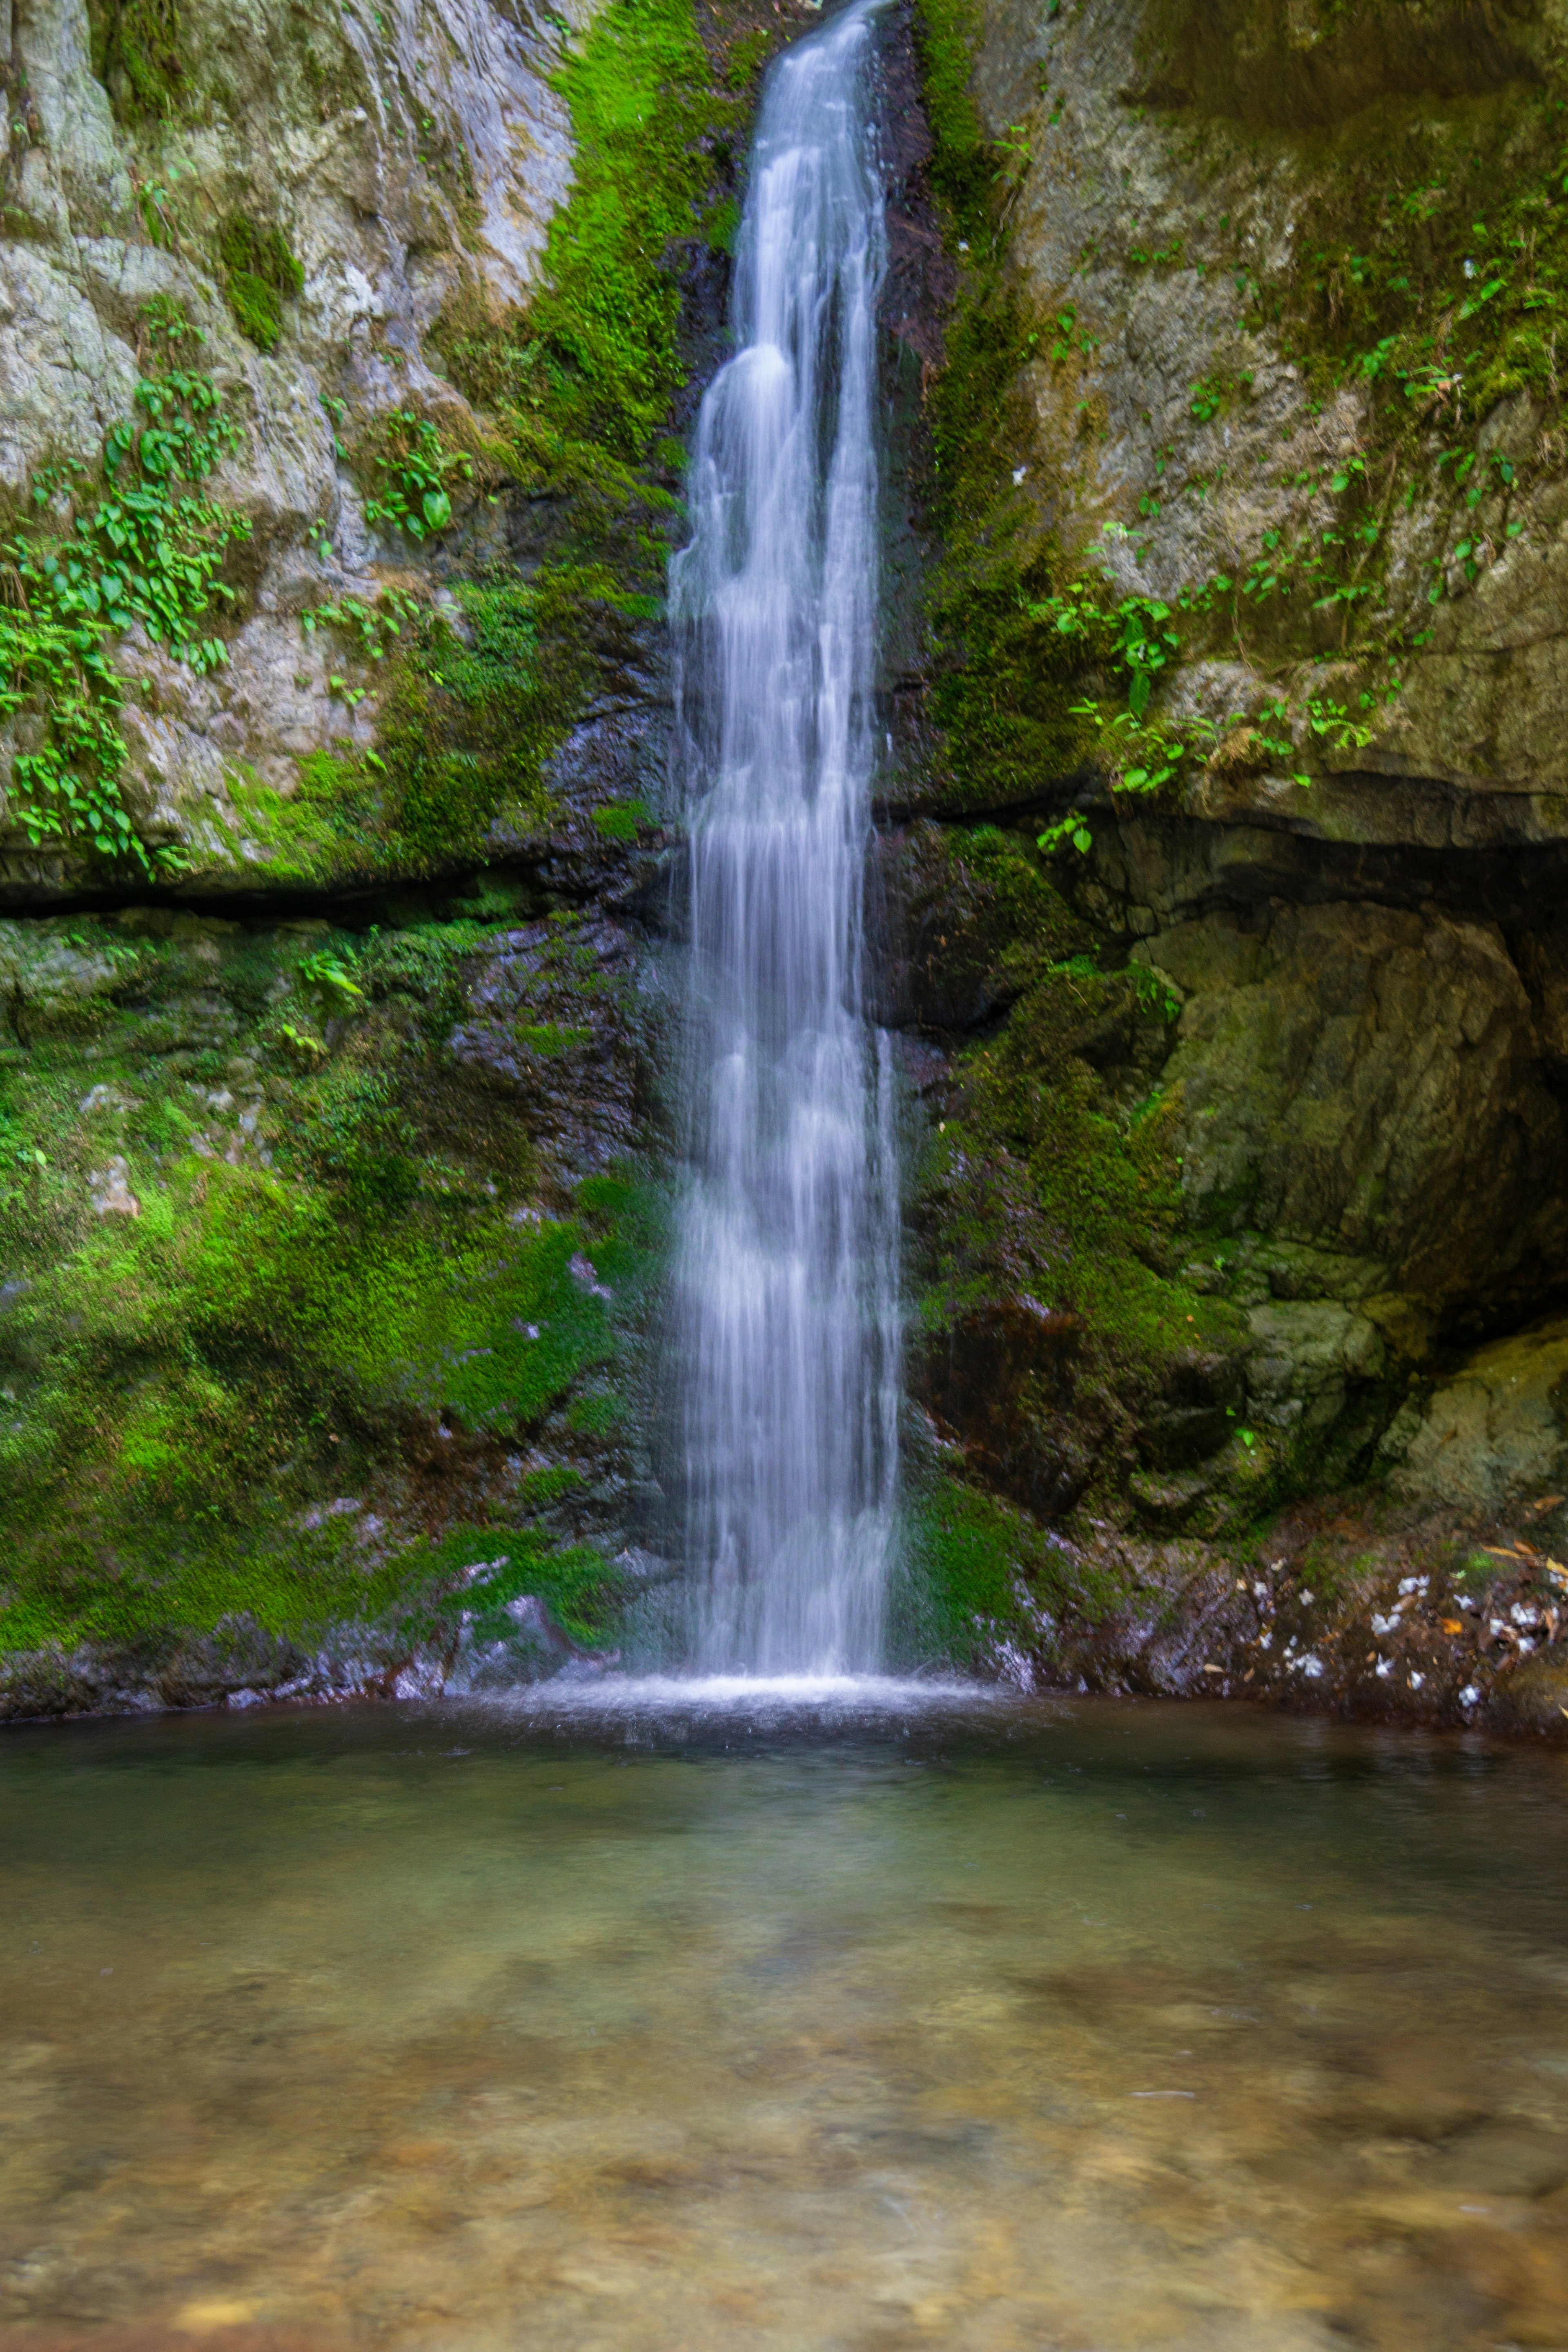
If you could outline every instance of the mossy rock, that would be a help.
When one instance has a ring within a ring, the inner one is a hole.
[[[283,331],[283,302],[296,299],[303,289],[304,269],[276,225],[258,221],[246,215],[231,215],[221,226],[217,242],[229,306],[242,332],[263,352],[270,352]]]

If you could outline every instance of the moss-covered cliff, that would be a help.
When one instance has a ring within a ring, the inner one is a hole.
[[[895,985],[929,1052],[919,1071],[935,1126],[920,1183],[931,1551],[971,1598],[978,1638],[1044,1672],[1154,1688],[1271,1687],[1383,1710],[1475,1720],[1539,1679],[1554,1642],[1568,1454],[1564,1160],[1563,691],[1556,650],[1567,450],[1554,323],[1568,292],[1564,22],[1550,5],[1485,13],[1407,0],[1310,9],[1246,0],[1220,13],[1153,0],[971,7],[927,0],[921,14],[936,146],[931,174],[959,284],[929,413],[941,556],[931,584],[931,655],[900,699],[907,755],[885,864],[905,954]],[[1320,1641],[1262,1642],[1291,1564],[1316,1591]],[[1436,1649],[1406,1658],[1385,1624],[1404,1573]],[[1452,1596],[1485,1585],[1508,1543],[1507,1594],[1472,1610]],[[1531,1719],[1556,1719],[1550,1672]]]
[[[647,916],[662,902],[665,664],[658,614],[686,423],[721,325],[740,150],[758,69],[787,28],[776,12],[640,0],[532,19],[486,6],[318,11],[38,4],[15,21],[5,220],[4,567],[0,579],[0,929],[6,1024],[0,1049],[0,1714],[479,1675],[612,1645],[625,1603],[661,1572],[636,1540],[647,1517],[647,1301],[658,1265],[666,1024]]]
[[[648,1324],[658,1285],[667,1063],[664,572],[695,397],[718,355],[746,122],[760,65],[812,10],[633,0],[533,19],[477,1],[360,11],[19,0],[7,69],[0,607],[0,1710],[19,1712],[500,1673],[612,1646],[661,1579]],[[1178,0],[923,0],[884,18],[889,768],[875,880],[885,1019],[903,1034],[911,1121],[908,1650],[1118,1687],[1268,1691],[1443,1719],[1552,1723],[1568,1436],[1564,782],[1558,627],[1567,452],[1554,322],[1568,291],[1568,49],[1548,0],[1484,13],[1428,0],[1189,7]]]

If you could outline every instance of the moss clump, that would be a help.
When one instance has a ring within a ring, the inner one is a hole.
[[[237,324],[260,352],[271,352],[283,331],[282,302],[298,298],[305,282],[303,268],[276,225],[258,222],[246,215],[231,215],[220,226],[217,244],[227,299]]]
[[[932,175],[947,238],[962,262],[959,294],[947,327],[944,363],[927,401],[943,552],[930,586],[929,608],[934,674],[932,712],[943,739],[929,786],[946,806],[982,809],[1038,804],[1086,759],[1093,736],[1073,707],[1084,665],[1042,608],[1058,585],[1062,557],[1026,478],[1037,470],[1035,418],[1023,379],[1043,336],[1007,261],[1009,162],[986,138],[969,86],[978,17],[971,0],[921,0],[916,23],[934,147]]]
[[[945,543],[932,583],[930,610],[936,672],[931,709],[946,741],[938,767],[938,790],[948,805],[995,809],[1041,803],[1057,782],[1082,764],[1091,739],[1075,708],[1083,665],[1043,606],[1055,591],[1060,555],[1031,495],[1011,478],[1034,462],[1033,419],[1019,380],[1037,341],[999,258],[974,270],[950,327],[946,362],[929,405]]]
[[[591,812],[595,829],[607,839],[626,843],[636,843],[641,831],[653,823],[651,813],[641,801],[634,801],[603,805]]]
[[[1231,1310],[1174,1279],[1184,1218],[1173,1103],[1159,1092],[1174,1003],[1152,974],[1104,963],[1091,931],[1059,900],[1037,851],[1017,836],[989,827],[947,835],[922,867],[910,963],[918,1013],[956,1049],[952,1079],[921,1168],[916,1213],[924,1254],[920,1382],[938,1419],[999,1485],[1047,1516],[1058,1516],[1089,1496],[1110,1501],[1138,1460],[1144,1423],[1173,1381],[1220,1382],[1239,1327]]]
[[[571,731],[604,669],[630,660],[638,599],[625,596],[605,566],[543,565],[528,583],[464,584],[455,591],[467,625],[462,637],[439,619],[430,618],[396,665],[384,709],[380,738],[392,791],[389,817],[400,857],[435,866],[479,850],[500,822],[516,837],[539,838],[555,813],[546,777],[548,761]]]
[[[937,1142],[926,1186],[947,1205],[929,1312],[942,1317],[991,1297],[1000,1275],[1052,1310],[1082,1318],[1091,1353],[1147,1370],[1163,1355],[1191,1344],[1194,1334],[1228,1328],[1228,1311],[1195,1298],[1156,1269],[1170,1258],[1182,1221],[1180,1174],[1171,1139],[1172,1106],[1155,1092],[1135,1109],[1119,1111],[1083,1050],[1125,1049],[1131,1066],[1145,1029],[1157,1054],[1162,1048],[1163,1010],[1143,1002],[1131,973],[1101,971],[1087,956],[1046,971],[1025,992],[994,1041],[970,1047],[961,1061],[961,1093]]]
[[[679,251],[724,237],[731,137],[741,120],[741,101],[718,91],[689,0],[611,0],[560,68],[555,84],[571,111],[575,152],[573,198],[552,219],[537,292],[525,312],[494,318],[472,288],[448,308],[437,334],[455,381],[493,413],[522,478],[575,491],[600,530],[628,509],[668,511],[667,472],[679,452],[662,446],[670,399],[683,380]],[[662,566],[663,549],[647,551],[641,572]]]
[[[1090,1567],[1049,1537],[1025,1513],[996,1496],[950,1476],[936,1475],[905,1517],[903,1584],[898,1601],[898,1638],[915,1656],[940,1656],[959,1668],[994,1667],[1007,1650],[1026,1654],[1062,1621],[1100,1619],[1127,1595],[1104,1567]]]
[[[916,0],[916,30],[926,109],[933,141],[931,176],[934,189],[948,209],[957,236],[970,245],[993,242],[997,230],[994,196],[997,161],[971,89],[974,55],[980,30],[980,11],[975,0]]]
[[[163,121],[177,112],[187,77],[179,0],[89,0],[89,23],[92,70],[107,90],[122,122]]]
[[[478,1644],[510,1639],[517,1630],[507,1605],[526,1594],[542,1603],[554,1624],[578,1646],[600,1649],[615,1639],[626,1596],[626,1581],[599,1550],[584,1545],[552,1550],[547,1538],[525,1530],[508,1538],[510,1549],[489,1571],[446,1598],[442,1610],[448,1618],[460,1613],[470,1621],[471,1638]],[[466,1535],[444,1548],[447,1560],[484,1545],[492,1556],[498,1539],[494,1529]]]

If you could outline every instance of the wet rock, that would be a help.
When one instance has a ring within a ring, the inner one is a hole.
[[[100,1217],[117,1214],[138,1219],[141,1214],[141,1204],[129,1188],[127,1162],[122,1156],[112,1157],[104,1170],[89,1172],[88,1182],[94,1213]]]
[[[1429,1505],[1469,1505],[1492,1512],[1517,1499],[1568,1484],[1568,1318],[1556,1318],[1530,1330],[1479,1349],[1424,1401],[1408,1404],[1384,1440],[1384,1457],[1394,1465],[1391,1486],[1402,1498]]]
[[[1053,1517],[1075,1501],[1086,1480],[1091,1456],[1059,1442],[1061,1403],[1070,1397],[1072,1369],[1082,1341],[1082,1319],[1072,1313],[1053,1312],[1026,1294],[956,1318],[922,1357],[923,1393],[940,1426],[960,1439],[972,1464],[1042,1516]]]

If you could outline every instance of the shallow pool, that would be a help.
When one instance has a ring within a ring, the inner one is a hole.
[[[606,1696],[602,1687],[521,1706],[187,1717],[0,1734],[0,2341],[9,2346],[399,2347],[399,2352],[941,2346],[990,2352],[1568,2347],[1568,1760],[1212,1708],[1015,1701],[912,1692]]]

